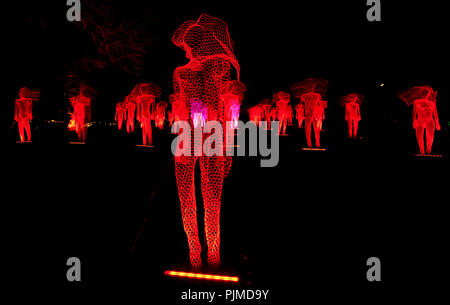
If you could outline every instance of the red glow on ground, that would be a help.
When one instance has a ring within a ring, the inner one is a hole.
[[[239,280],[239,277],[235,276],[228,276],[218,275],[208,274],[196,273],[186,272],[174,271],[166,270],[164,274],[168,276],[176,277],[180,277],[197,279],[201,279],[217,281],[221,281],[236,282],[236,284]]]

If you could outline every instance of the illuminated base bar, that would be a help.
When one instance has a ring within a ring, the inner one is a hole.
[[[68,142],[68,144],[79,145],[79,144],[83,145],[86,143],[84,142]]]
[[[150,145],[137,144],[136,147],[142,147],[149,148],[153,148],[156,146]]]
[[[218,281],[233,282],[237,283],[239,281],[239,277],[235,276],[226,276],[222,275],[206,274],[198,273],[186,272],[178,271],[166,270],[164,274],[168,276],[185,278],[196,279],[207,280]]]
[[[315,148],[303,147],[302,150],[307,151],[326,151],[326,149],[324,148]]]
[[[436,155],[420,154],[414,154],[414,156],[419,157],[423,157],[427,158],[425,157],[432,158],[443,158],[443,155]]]
[[[32,143],[32,141],[16,141],[17,144],[28,143]]]

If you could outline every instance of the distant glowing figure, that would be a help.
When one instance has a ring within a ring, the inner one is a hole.
[[[164,125],[164,122],[166,118],[166,109],[168,105],[166,102],[162,101],[156,104],[155,122],[155,126],[160,129],[163,129]]]
[[[240,111],[240,107],[246,90],[246,86],[241,82],[236,80],[231,80],[233,81],[228,81],[224,83],[221,89],[221,97],[224,107],[224,111],[225,121],[230,122],[230,126],[233,130],[238,127],[238,123]]]
[[[87,134],[87,126],[91,119],[91,103],[92,99],[91,97],[93,89],[83,84],[80,89],[79,95],[69,98],[73,108],[72,116],[67,129],[76,131],[78,138],[79,142],[85,143]]]
[[[118,129],[121,130],[122,128],[124,119],[126,119],[126,114],[127,110],[125,107],[123,102],[120,102],[116,104],[116,108],[115,119],[118,125]]]
[[[262,100],[258,103],[259,107],[261,107],[263,112],[262,116],[262,120],[264,120],[266,129],[270,129],[271,127],[271,121],[276,119],[276,110],[274,107],[274,111],[275,113],[273,118],[272,115],[272,104],[271,106],[272,100],[268,98]]]
[[[352,93],[347,95],[340,98],[340,105],[345,107],[345,119],[348,123],[348,127],[349,137],[354,138],[358,137],[357,136],[358,124],[361,119],[360,109],[360,105],[365,97],[360,94]]]
[[[207,119],[207,105],[203,103],[200,99],[196,98],[192,98],[190,99],[191,111],[191,117],[193,124],[194,128],[200,127],[198,126],[204,127]]]
[[[171,94],[169,98],[169,100],[172,106],[172,110],[171,111],[172,115],[172,119],[174,126],[173,126],[175,130],[178,130],[178,121],[188,120],[189,114],[189,107],[188,103],[185,102],[185,98],[183,95],[179,94]]]
[[[168,110],[167,113],[168,120],[169,126],[172,126],[174,119],[174,118],[173,114],[171,110]]]
[[[286,92],[281,91],[276,93],[273,96],[273,100],[276,106],[277,119],[279,122],[279,134],[284,135],[286,134],[286,126],[292,122],[293,113],[292,108],[289,103],[290,103],[290,94]]]
[[[254,122],[257,126],[260,126],[260,124],[263,118],[264,113],[264,109],[259,105],[256,105],[248,109],[249,116],[250,120]]]
[[[295,108],[296,113],[296,117],[298,124],[298,128],[301,128],[304,120],[305,118],[305,111],[304,104],[302,103],[298,103]]]
[[[140,123],[142,130],[143,141],[143,145],[152,145],[152,129],[151,122],[154,118],[155,114],[155,102],[157,98],[161,95],[161,88],[153,83],[140,83],[136,85],[131,94],[131,98],[136,101],[137,111],[136,118]]]
[[[134,127],[136,111],[136,102],[131,98],[127,96],[124,101],[124,107],[126,111],[126,115],[125,115],[127,120],[126,125],[128,134],[134,132]]]
[[[224,103],[220,96],[220,91],[224,83],[230,80],[231,66],[235,67],[237,71],[237,79],[239,79],[239,65],[234,55],[233,50],[226,23],[221,20],[202,13],[198,20],[191,20],[184,23],[177,29],[172,38],[172,42],[186,52],[186,57],[190,60],[187,64],[176,68],[174,72],[174,89],[177,96],[176,100],[186,104],[178,110],[175,106],[172,102],[172,110],[175,117],[175,125],[178,114],[184,122],[191,118],[190,124],[200,126],[206,120],[220,121],[223,125],[226,117]],[[220,263],[220,210],[223,181],[231,167],[231,157],[201,155],[203,156],[175,156],[175,171],[181,205],[183,223],[189,245],[191,266],[195,269],[201,268],[201,247],[198,235],[194,177],[196,160],[199,160],[201,173],[201,187],[204,206],[205,221],[205,231],[207,246],[207,256],[208,264],[212,267],[218,267]],[[223,145],[223,143],[216,143],[216,145]],[[190,116],[186,109],[191,111]]]
[[[408,106],[413,105],[413,109],[412,113],[413,117],[413,127],[416,131],[416,136],[421,154],[425,154],[424,141],[424,132],[426,128],[426,153],[430,155],[434,137],[435,128],[439,131],[441,127],[439,123],[438,115],[436,105],[436,101],[437,91],[435,91],[429,86],[418,86],[410,88],[411,89],[399,93],[399,98],[406,102]]]
[[[25,142],[25,135],[24,131],[26,131],[27,137],[27,141],[31,141],[31,134],[30,121],[33,117],[32,112],[32,106],[33,100],[37,100],[39,97],[39,91],[32,90],[28,88],[24,87],[19,90],[19,98],[15,100],[15,114],[14,118],[18,125],[19,133],[21,142]]]
[[[327,102],[323,100],[328,86],[328,80],[309,78],[292,85],[290,89],[294,96],[300,99],[300,103],[304,104],[305,122],[305,131],[308,147],[312,147],[311,134],[311,123],[313,126],[315,137],[315,146],[320,148],[320,133],[322,129],[323,120],[325,119],[325,108],[327,108]]]

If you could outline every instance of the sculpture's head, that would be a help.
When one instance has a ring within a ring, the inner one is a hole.
[[[236,69],[238,74],[240,70],[239,65],[235,57],[227,25],[223,20],[210,16],[206,14],[202,14],[197,21],[190,20],[183,23],[175,32],[172,38],[172,42],[186,52],[186,57],[192,60],[200,60],[205,59],[211,56],[220,55],[227,57]]]

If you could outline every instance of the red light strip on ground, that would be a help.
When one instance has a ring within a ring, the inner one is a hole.
[[[322,148],[302,148],[302,150],[307,151],[326,151],[326,149]]]
[[[230,276],[215,275],[209,274],[194,273],[188,272],[171,271],[167,270],[164,274],[170,276],[178,277],[182,277],[198,279],[202,279],[219,281],[223,281],[238,282],[239,278],[238,277]]]
[[[444,156],[442,155],[435,155],[419,154],[415,154],[414,156],[418,157],[422,157],[437,158],[441,158]]]

